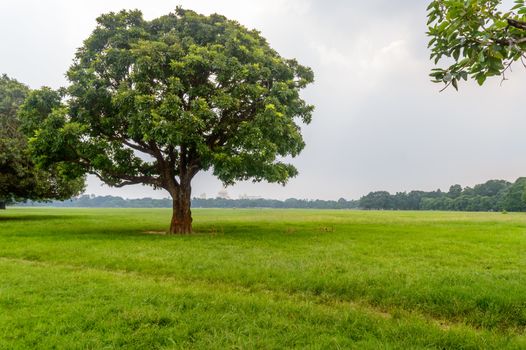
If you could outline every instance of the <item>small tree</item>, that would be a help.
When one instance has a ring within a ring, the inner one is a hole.
[[[82,175],[72,177],[67,176],[62,165],[57,163],[45,169],[36,167],[32,159],[28,146],[28,138],[24,132],[26,129],[17,114],[20,106],[30,91],[28,87],[21,83],[2,74],[0,78],[0,209],[5,209],[6,203],[29,199],[36,200],[59,199],[66,199],[78,194],[84,189],[84,179]]]
[[[65,105],[56,108],[42,120],[35,118],[32,123],[41,125],[32,144],[44,164],[65,160],[79,171],[94,174],[107,184],[117,187],[134,184],[144,184],[167,190],[173,199],[173,212],[170,233],[188,233],[192,231],[190,204],[192,179],[199,171],[210,169],[225,184],[247,179],[283,183],[298,173],[294,167],[281,161],[281,157],[298,155],[304,144],[297,121],[310,122],[313,108],[300,98],[299,91],[313,81],[312,71],[293,60],[284,59],[255,31],[248,30],[236,22],[219,15],[204,16],[179,7],[175,12],[150,21],[144,20],[140,11],[124,11],[102,15],[97,20],[97,27],[76,54],[76,59],[67,74],[71,84],[66,90]],[[35,114],[28,110],[28,121]]]
[[[481,86],[489,76],[500,76],[504,79],[513,62],[519,61],[526,66],[526,6],[524,0],[515,0],[515,5],[508,11],[502,11],[502,0],[433,0],[428,7],[428,34],[431,38],[429,44],[431,51],[431,57],[436,64],[445,59],[449,66],[445,68],[436,68],[432,70],[431,76],[434,82],[445,83],[447,87],[451,85],[458,90],[458,82],[462,79],[466,80],[470,77],[475,79]]]

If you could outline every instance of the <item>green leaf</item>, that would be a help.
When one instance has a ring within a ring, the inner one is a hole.
[[[485,83],[486,77],[484,74],[479,74],[478,76],[477,74],[476,80],[479,85],[483,85],[484,81]]]

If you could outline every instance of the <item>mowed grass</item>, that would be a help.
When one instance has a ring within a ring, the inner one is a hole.
[[[165,230],[171,211],[160,209],[16,209],[0,212],[0,349],[44,348],[75,349],[130,348],[271,349],[275,348],[438,349],[526,349],[526,214],[332,211],[298,210],[194,210],[194,236],[166,236],[144,233]]]

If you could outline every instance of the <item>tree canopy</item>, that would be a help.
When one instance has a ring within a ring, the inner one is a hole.
[[[247,29],[238,23],[216,14],[205,16],[178,7],[175,12],[149,21],[144,19],[138,10],[104,14],[97,19],[97,26],[78,51],[67,76],[71,84],[64,92],[61,103],[55,104],[50,113],[44,115],[31,108],[25,110],[27,123],[39,126],[32,144],[42,164],[68,163],[72,173],[92,173],[111,186],[143,184],[167,190],[173,198],[174,211],[170,233],[191,233],[191,214],[190,210],[191,180],[200,170],[210,170],[225,184],[248,179],[281,183],[296,175],[298,170],[283,161],[284,156],[297,156],[304,147],[299,122],[310,123],[313,108],[301,98],[299,92],[314,80],[312,71],[295,60],[282,58],[257,31]]]
[[[446,62],[447,67],[432,69],[431,76],[434,82],[445,83],[446,87],[451,85],[457,90],[459,81],[472,78],[482,85],[489,76],[500,76],[506,80],[506,74],[514,62],[518,61],[526,67],[526,6],[524,0],[515,0],[512,8],[505,11],[501,0],[433,0],[428,7],[428,34],[431,38],[429,44],[431,51],[431,58],[435,63]]]
[[[63,167],[59,164],[52,165],[47,168],[38,168],[33,161],[28,145],[28,135],[23,131],[27,130],[18,115],[18,110],[30,92],[28,87],[4,74],[0,78],[0,206],[5,208],[5,203],[29,199],[33,200],[66,199],[81,192],[84,187],[84,180],[82,176],[70,177],[63,172]]]

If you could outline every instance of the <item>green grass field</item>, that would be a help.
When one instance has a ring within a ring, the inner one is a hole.
[[[159,348],[242,349],[302,348],[323,349],[417,349],[421,348],[450,349],[526,349],[526,214],[328,211],[298,210],[194,210],[194,236],[166,236],[144,233],[166,229],[171,212],[156,209],[10,209],[0,213],[0,349],[52,348],[63,349]]]

